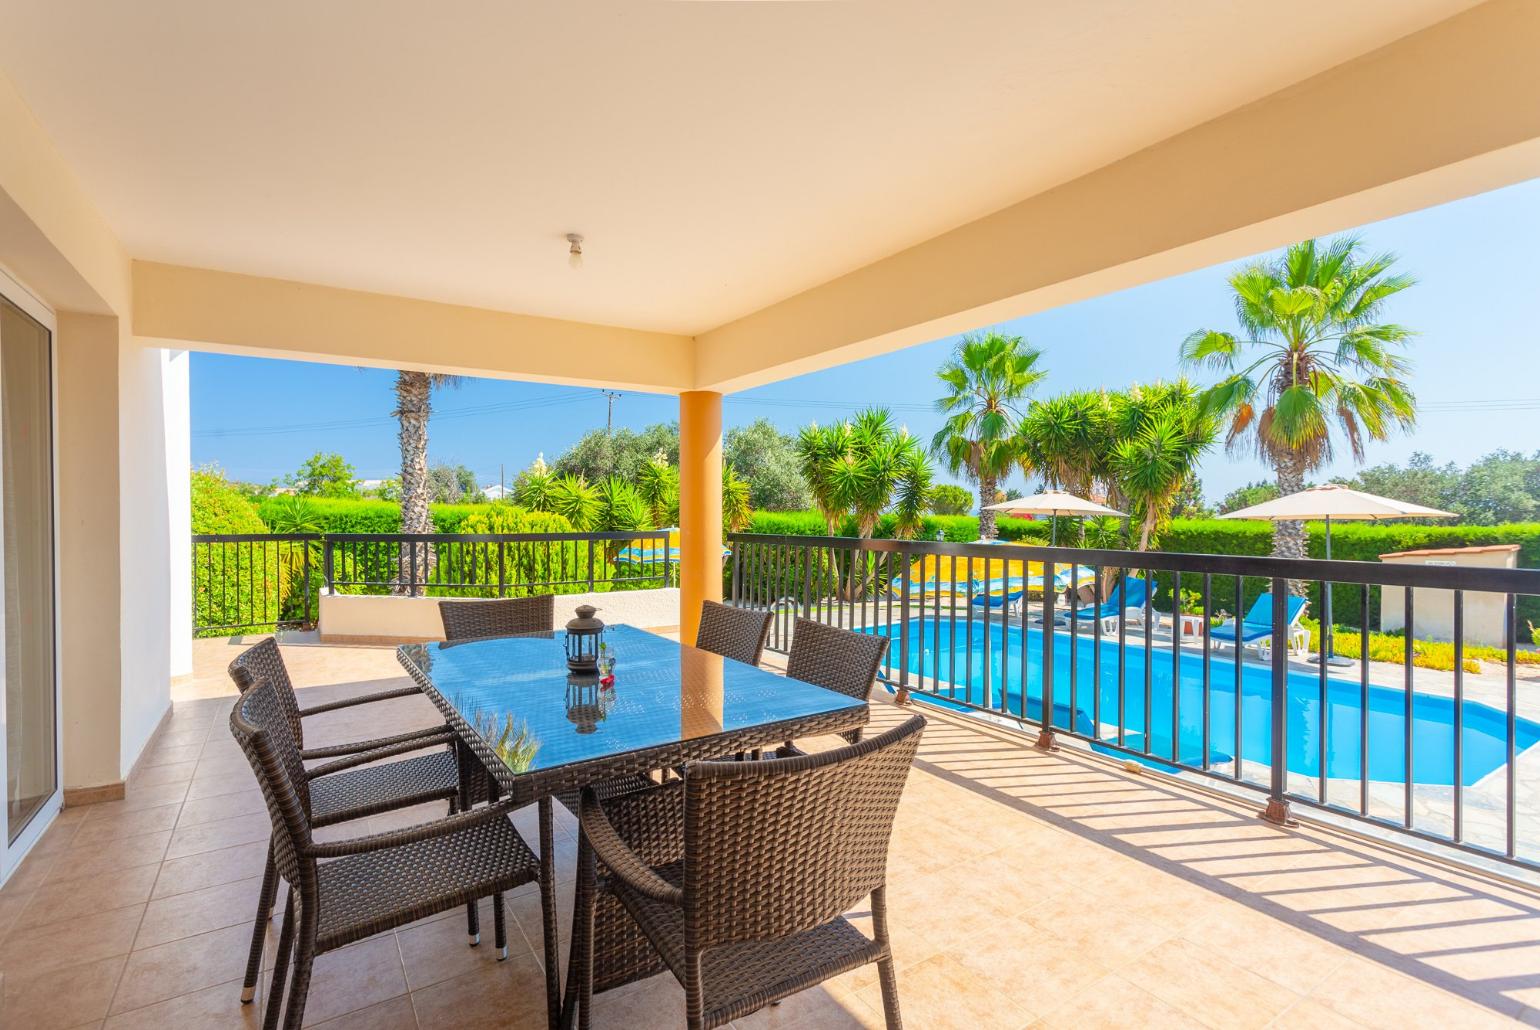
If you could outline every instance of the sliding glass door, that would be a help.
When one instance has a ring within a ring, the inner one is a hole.
[[[54,527],[52,334],[46,310],[0,274],[0,489],[0,594],[4,594],[0,625],[3,741],[0,745],[5,775],[4,827],[0,842],[0,875],[6,874],[57,811],[60,798],[59,730],[55,640],[55,536]]]

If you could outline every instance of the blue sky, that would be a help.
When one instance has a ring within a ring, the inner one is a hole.
[[[1403,460],[1417,449],[1463,465],[1498,447],[1539,450],[1540,284],[1540,179],[1363,227],[1359,232],[1369,249],[1393,251],[1420,283],[1394,300],[1388,316],[1420,332],[1410,349],[1421,412],[1416,431],[1370,447],[1369,464]],[[195,352],[191,358],[193,463],[221,465],[232,478],[265,482],[291,471],[317,449],[341,452],[365,479],[394,475],[400,463],[392,418],[392,372]],[[1225,277],[1239,262],[1229,263],[1000,324],[1044,351],[1042,364],[1050,373],[1037,395],[1081,388],[1116,387],[1178,375],[1177,347],[1186,334],[1196,328],[1234,328]],[[430,432],[430,460],[463,463],[475,469],[483,484],[497,483],[501,463],[509,480],[541,451],[550,459],[605,421],[606,398],[595,390],[477,379],[439,393]],[[929,408],[937,394],[933,372],[948,356],[954,337],[729,396],[724,407],[728,426],[766,417],[790,432],[814,419],[829,422],[870,403],[887,403],[914,433],[928,439],[940,420]],[[1271,476],[1254,460],[1215,449],[1201,469],[1205,493],[1214,500],[1236,485]],[[674,398],[628,392],[615,402],[615,425],[635,428],[677,417]],[[1341,461],[1320,479],[1352,468]]]

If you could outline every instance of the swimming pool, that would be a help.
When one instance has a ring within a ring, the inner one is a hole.
[[[942,686],[939,695],[999,710],[1003,687],[1006,712],[1015,716],[1023,713],[1022,680],[1026,679],[1025,718],[1036,722],[1042,715],[1042,629],[1027,628],[1024,667],[1021,628],[964,620],[953,622],[928,619],[909,620],[908,671],[913,683],[923,668],[927,689],[933,676],[957,685],[955,693]],[[1271,763],[1271,673],[1266,664],[1241,663],[1241,737],[1237,747],[1235,666],[1230,650],[1210,656],[1209,759],[1212,765],[1229,763],[1238,751],[1244,762]],[[1051,634],[1054,650],[1054,724],[1094,737],[1096,646],[1091,633],[1081,633],[1074,647],[1077,687],[1071,708],[1071,634],[1065,629]],[[1451,698],[1413,693],[1413,782],[1433,785],[1454,783],[1454,705]],[[1406,779],[1405,694],[1401,688],[1370,683],[1368,699],[1368,779],[1400,783]],[[1287,689],[1287,765],[1290,772],[1319,777],[1321,728],[1320,681],[1316,673],[1290,672]],[[1358,680],[1327,679],[1327,777],[1358,779],[1362,765],[1360,741],[1361,688]],[[1490,706],[1466,700],[1463,705],[1462,782],[1470,786],[1508,762],[1506,715]],[[1203,765],[1203,667],[1200,644],[1188,644],[1181,654],[1176,758],[1185,766]],[[1149,754],[1169,761],[1172,757],[1172,651],[1158,642],[1151,653]],[[1123,745],[1145,751],[1145,657],[1143,640],[1130,640],[1124,652]],[[1099,695],[1102,738],[1115,740],[1107,729],[1118,722],[1119,649],[1115,639],[1102,638]],[[1517,719],[1514,749],[1519,753],[1540,740],[1540,723]],[[902,622],[865,629],[891,638],[890,661],[898,669]]]

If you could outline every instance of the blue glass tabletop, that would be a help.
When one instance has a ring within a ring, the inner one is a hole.
[[[685,645],[630,626],[611,625],[602,637],[615,661],[614,685],[602,686],[594,675],[568,675],[564,631],[461,642],[402,646],[399,655],[431,685],[441,708],[449,705],[514,774],[529,773],[765,726],[848,711],[852,727],[865,720],[865,702]]]

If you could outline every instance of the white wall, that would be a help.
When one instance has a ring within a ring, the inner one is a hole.
[[[163,404],[170,549],[169,572],[170,634],[170,674],[175,677],[192,673],[192,623],[190,473],[190,363],[187,351],[165,351]]]
[[[167,404],[175,404],[177,375],[171,351],[143,346],[125,336],[119,352],[119,427],[121,559],[121,640],[122,668],[120,742],[121,775],[127,775],[170,704],[171,650],[169,627],[174,617],[171,579],[186,562],[187,536],[173,540],[172,504],[187,508],[185,492],[174,502],[168,472]],[[180,396],[185,405],[185,364]],[[179,566],[172,554],[183,556]],[[185,462],[181,478],[185,488]]]

